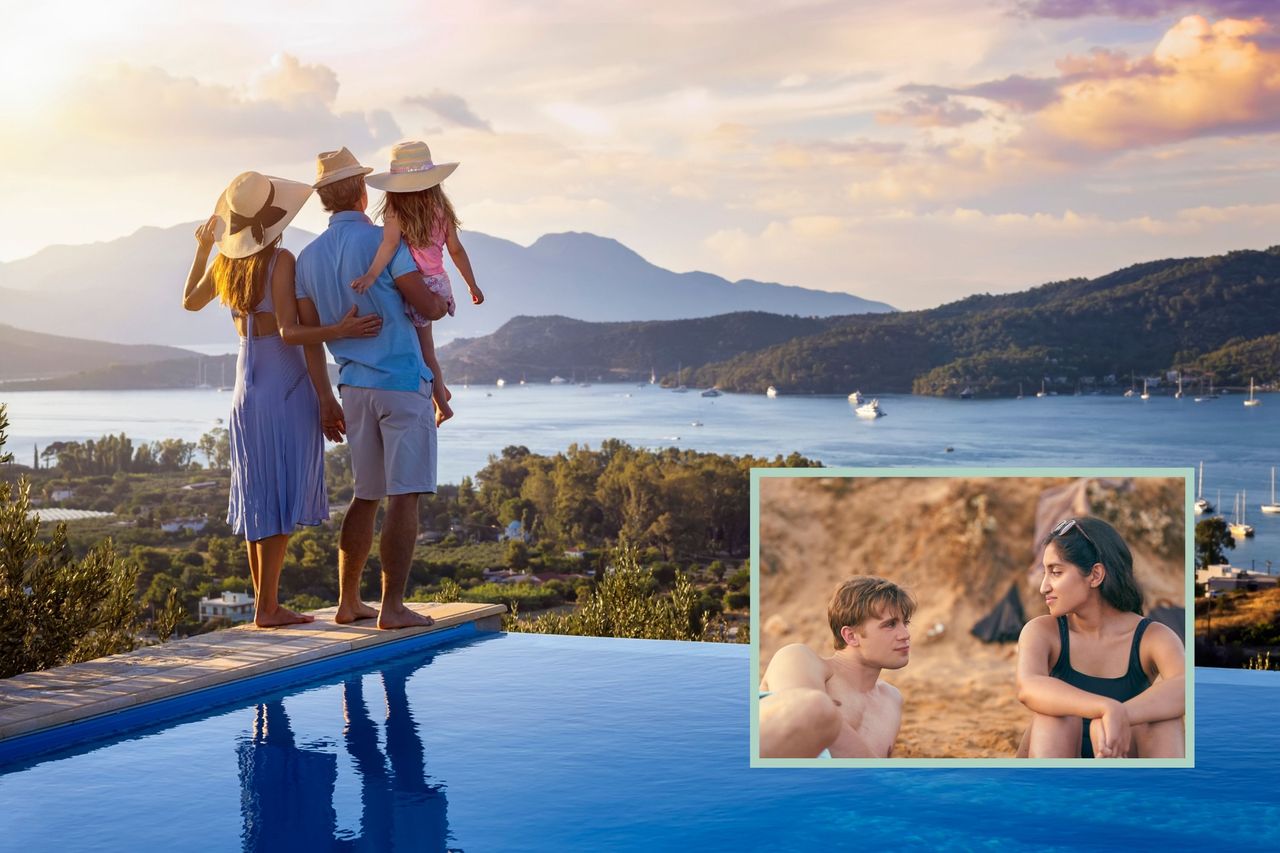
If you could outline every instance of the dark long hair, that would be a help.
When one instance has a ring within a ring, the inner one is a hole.
[[[1061,535],[1050,534],[1042,544],[1042,550],[1050,544],[1055,544],[1065,560],[1073,564],[1086,576],[1090,573],[1095,563],[1101,563],[1107,571],[1099,590],[1104,600],[1118,610],[1143,615],[1143,593],[1134,576],[1132,554],[1120,534],[1108,523],[1095,517],[1083,516],[1074,519],[1076,526]]]

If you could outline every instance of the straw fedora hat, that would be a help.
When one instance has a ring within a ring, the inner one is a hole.
[[[317,189],[321,187],[350,177],[367,175],[372,172],[374,168],[362,166],[348,148],[343,147],[336,151],[321,152],[317,157],[317,180],[312,186]]]
[[[313,190],[309,185],[248,171],[236,177],[219,198],[214,212],[221,221],[217,243],[220,254],[232,259],[247,257],[263,249],[281,235],[289,223],[301,209]]]
[[[375,188],[394,193],[419,191],[438,185],[454,171],[459,163],[433,164],[429,147],[422,141],[399,142],[392,150],[392,158],[389,171],[368,176],[367,183]]]

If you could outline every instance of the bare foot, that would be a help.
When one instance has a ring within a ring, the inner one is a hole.
[[[255,614],[255,626],[262,628],[268,628],[294,624],[302,624],[314,622],[314,616],[298,613],[280,605],[270,614],[260,611]]]
[[[352,622],[364,619],[374,618],[379,615],[377,610],[361,602],[351,607],[344,605],[340,605],[335,616],[335,622],[338,624],[348,624]]]
[[[437,401],[436,406],[436,426],[438,427],[445,421],[453,417],[454,413],[448,403],[441,404]]]
[[[384,607],[378,621],[378,628],[383,629],[396,629],[421,626],[425,627],[434,624],[434,620],[428,616],[421,615],[402,605],[398,608],[388,608]]]

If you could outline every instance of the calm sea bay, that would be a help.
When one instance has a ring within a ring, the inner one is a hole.
[[[1262,515],[1257,506],[1270,498],[1270,467],[1280,464],[1280,399],[1265,395],[1263,405],[1246,409],[1240,394],[1201,403],[1158,396],[1146,401],[1116,396],[1058,397],[967,401],[903,395],[880,395],[887,416],[874,421],[859,420],[843,397],[740,395],[703,398],[696,389],[683,394],[644,384],[549,385],[508,383],[505,387],[453,385],[455,418],[443,426],[440,437],[440,481],[452,484],[484,467],[489,456],[509,445],[524,445],[536,453],[553,454],[576,442],[594,447],[611,437],[645,448],[674,446],[712,452],[770,457],[795,451],[831,466],[960,466],[1003,467],[1054,466],[1193,467],[1205,462],[1205,496],[1229,513],[1235,492],[1248,490],[1247,520],[1257,528],[1258,536],[1230,553],[1233,564],[1280,571],[1280,517]],[[136,441],[174,437],[193,441],[228,416],[230,393],[193,389],[154,391],[6,392],[0,400],[8,405],[10,421],[8,449],[27,464],[34,448],[56,440],[82,440],[122,431]]]

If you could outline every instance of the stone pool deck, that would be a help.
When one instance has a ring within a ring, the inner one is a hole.
[[[371,619],[343,626],[332,622],[337,608],[313,611],[316,622],[266,630],[247,625],[144,648],[83,663],[0,679],[0,740],[35,733],[61,725],[307,663],[473,622],[478,630],[499,630],[504,605],[464,603],[411,603],[407,606],[436,620],[430,627],[381,631]]]

